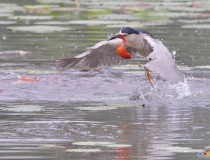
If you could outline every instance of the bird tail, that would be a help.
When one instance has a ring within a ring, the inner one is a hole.
[[[62,59],[56,60],[56,66],[61,69],[74,67],[78,62],[79,64],[79,61],[83,58],[64,58]]]

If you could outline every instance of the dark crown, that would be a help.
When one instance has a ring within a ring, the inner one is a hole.
[[[128,27],[125,27],[121,29],[120,32],[120,33],[131,34],[138,34],[140,33],[132,28]]]
[[[120,33],[124,34],[122,33],[127,34],[140,34],[141,33],[146,34],[151,37],[154,38],[155,38],[152,34],[147,31],[143,30],[138,30],[138,31],[132,28],[128,27],[125,27],[121,29],[120,32]]]

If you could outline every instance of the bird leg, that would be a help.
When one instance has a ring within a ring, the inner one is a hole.
[[[145,67],[145,74],[152,87],[153,87],[153,85],[155,82],[153,78],[153,72]]]

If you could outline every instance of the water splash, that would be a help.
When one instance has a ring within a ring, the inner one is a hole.
[[[185,77],[184,82],[181,82],[175,85],[174,84],[174,89],[176,90],[178,97],[177,95],[176,99],[182,99],[191,95],[192,95],[188,82],[186,78]]]
[[[169,99],[174,100],[183,99],[188,96],[192,95],[187,79],[185,79],[184,82],[180,82],[177,84],[172,84],[168,82],[162,81],[157,81],[153,88],[151,86],[147,85],[146,85],[143,87],[138,87],[135,89],[130,97],[130,100],[140,100],[138,99],[145,100],[150,100],[155,99],[153,100],[162,99]]]
[[[8,80],[19,79],[21,76],[13,72],[3,72],[1,73],[0,74],[0,80]]]

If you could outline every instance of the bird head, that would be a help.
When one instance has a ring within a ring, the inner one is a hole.
[[[134,36],[136,35],[145,34],[153,38],[154,38],[149,32],[142,30],[138,30],[138,31],[130,27],[125,27],[121,29],[118,34],[117,34],[109,39],[109,40],[113,40],[114,39],[119,38],[123,40],[123,44],[119,45],[118,46],[116,50],[118,54],[122,57],[126,59],[130,59],[131,58],[131,54],[126,51],[126,48],[129,44],[129,47],[135,46],[138,42],[139,36]]]
[[[132,28],[128,27],[125,27],[121,29],[118,34],[117,34],[109,39],[110,40],[117,38],[119,38],[123,40],[125,42],[123,43],[127,43],[125,41],[125,36],[129,35],[130,34],[139,34],[139,32]]]
[[[125,59],[129,59],[131,58],[131,54],[127,52],[126,47],[126,39],[125,37],[130,34],[139,34],[138,31],[135,30],[129,27],[125,27],[121,29],[118,34],[117,34],[109,39],[109,40],[113,40],[114,39],[119,38],[123,40],[123,43],[117,46],[116,51],[118,54],[119,55],[123,58]]]
[[[119,34],[122,36],[126,36],[130,34],[139,34],[139,32],[132,28],[128,27],[126,27],[122,28],[119,32]]]

